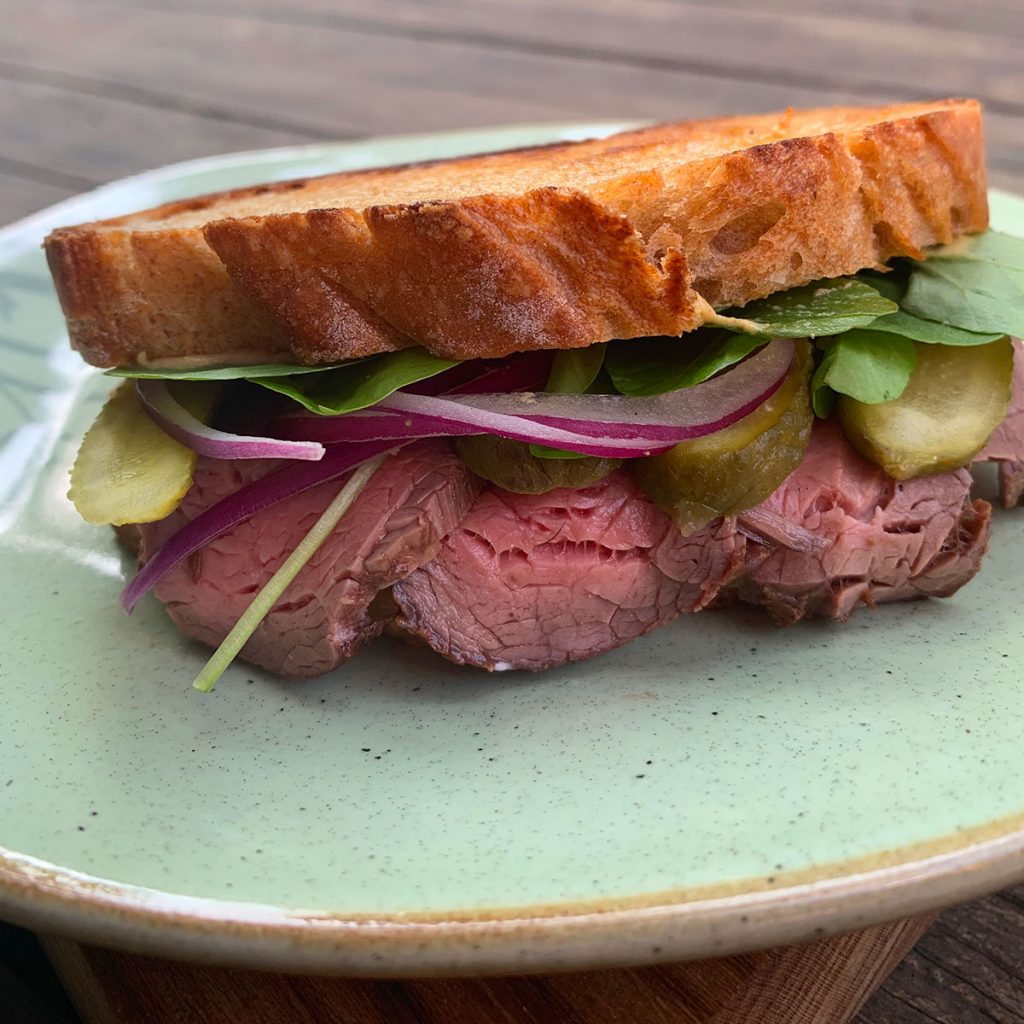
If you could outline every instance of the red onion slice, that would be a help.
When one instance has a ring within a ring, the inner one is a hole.
[[[250,484],[202,512],[168,539],[124,588],[120,598],[123,606],[129,613],[163,575],[215,538],[253,515],[291,496],[343,475],[379,453],[402,446],[402,439],[333,445],[327,454],[314,465],[286,466]],[[481,387],[484,391],[544,386],[553,356],[550,352],[535,352],[496,365],[484,363],[464,363],[416,386],[427,394],[450,390],[454,393],[473,393]]]
[[[398,422],[392,429],[391,418],[367,417],[367,429],[383,430],[386,436],[404,436],[404,431],[415,430],[417,436],[481,434],[488,433],[521,441],[552,446],[585,454],[614,458],[628,458],[649,455],[674,443],[671,438],[654,440],[647,434],[631,438],[623,438],[601,431],[589,436],[575,430],[540,422],[532,417],[499,413],[467,404],[459,399],[407,395],[397,392],[374,408],[401,414],[392,418]],[[534,396],[483,396],[475,401],[485,403],[494,398],[543,398],[560,396],[542,394]]]
[[[652,441],[645,435],[622,439],[604,436],[598,429],[591,436],[546,425],[527,417],[497,416],[458,406],[446,400],[421,396],[403,396],[400,409],[361,411],[337,417],[300,416],[283,418],[274,425],[275,431],[286,437],[313,438],[326,444],[386,440],[406,440],[429,437],[451,437],[490,433],[516,440],[553,446],[582,453],[612,458],[632,458],[662,452],[676,443],[673,439]]]
[[[199,514],[168,539],[139,571],[123,590],[120,601],[127,612],[131,612],[140,599],[168,572],[210,541],[234,526],[270,506],[325,482],[338,478],[378,454],[402,446],[393,442],[333,445],[323,459],[315,464],[287,466],[247,485]]]
[[[293,465],[284,467],[250,484],[202,512],[169,538],[127,585],[121,595],[121,603],[130,613],[139,601],[170,570],[215,538],[253,515],[287,498],[345,474],[381,452],[402,446],[402,439],[333,445],[324,457],[314,465]],[[417,385],[425,392],[437,393],[435,389],[469,393],[480,386],[485,390],[542,386],[546,379],[552,357],[550,353],[538,352],[515,358],[496,367],[483,363],[463,364]],[[336,418],[312,417],[326,422]]]
[[[537,351],[514,356],[503,360],[467,360],[435,376],[423,380],[402,389],[405,393],[424,395],[455,394],[479,394],[542,389],[547,381],[554,355],[552,351]]]
[[[550,427],[602,438],[642,438],[675,443],[722,430],[763,404],[780,387],[792,364],[796,345],[791,339],[775,339],[749,358],[723,374],[692,387],[655,396],[584,395],[574,394],[503,394],[451,397],[440,401],[490,414],[523,417]],[[373,408],[413,411],[412,403],[399,391]]]
[[[530,403],[518,395],[492,395],[445,398],[397,393],[371,409],[338,417],[295,416],[285,418],[293,430],[296,424],[316,424],[323,432],[343,429],[347,432],[315,466],[289,466],[244,488],[200,514],[168,540],[124,590],[122,602],[128,611],[166,572],[224,531],[279,501],[348,472],[371,457],[416,437],[484,432],[496,425],[516,438],[609,457],[630,457],[663,450],[680,440],[710,433],[737,421],[775,393],[789,371],[794,351],[792,341],[775,340],[754,356],[720,377],[680,392],[654,397],[535,395]],[[537,367],[523,358],[471,381],[460,380],[452,390],[468,390],[537,375]],[[615,416],[607,421],[595,417],[595,409],[608,416],[611,406],[594,398],[606,398],[615,404]],[[532,413],[527,417],[496,410],[510,407],[521,413],[528,404]],[[586,419],[577,415],[584,407],[590,411]],[[648,403],[644,408],[624,405],[637,402]]]
[[[521,354],[495,365],[493,361],[476,361],[470,365],[477,372],[459,385],[428,391],[414,391],[408,388],[404,390],[408,393],[437,395],[442,394],[473,395],[500,392],[513,392],[533,390],[542,390],[548,379],[554,357],[554,351],[538,351]]]
[[[323,457],[326,449],[315,441],[298,441],[234,434],[214,429],[195,417],[173,397],[164,379],[139,379],[135,385],[140,402],[157,425],[167,434],[187,447],[202,455],[219,459],[287,459],[319,462]]]
[[[774,394],[790,370],[794,351],[793,341],[778,339],[728,373],[686,390],[650,397],[529,393],[442,397],[396,392],[369,409],[337,417],[322,417],[300,414],[283,418],[274,426],[286,437],[332,442],[488,433],[591,455],[626,458],[655,454],[677,443],[719,431],[752,412]]]

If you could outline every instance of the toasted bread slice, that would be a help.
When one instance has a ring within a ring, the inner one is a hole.
[[[229,192],[168,204],[139,214],[55,231],[45,245],[75,347],[92,363],[104,365],[167,361],[218,362],[280,358],[315,364],[418,344],[451,357],[493,357],[530,349],[579,347],[610,339],[685,332],[705,322],[711,306],[739,305],[782,289],[883,264],[893,256],[921,257],[924,248],[988,226],[980,106],[968,99],[870,109],[841,108],[661,125],[593,141],[327,176]]]

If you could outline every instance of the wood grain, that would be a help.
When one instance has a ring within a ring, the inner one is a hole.
[[[949,30],[879,33],[879,25],[860,18],[808,18],[798,12],[779,19],[703,4],[602,2],[580,15],[580,0],[493,0],[480,4],[457,0],[428,5],[404,0],[373,6],[362,0],[300,0],[284,6],[273,0],[188,0],[149,9],[132,0],[0,0],[0,129],[20,159],[86,177],[114,177],[188,155],[258,147],[280,142],[513,122],[586,118],[672,118],[820,103],[876,102],[923,92],[950,92],[953,84],[1024,107],[1020,64],[1012,59],[1019,36],[979,43]],[[1024,188],[1024,145],[1017,113],[989,111],[987,134],[996,183]],[[12,203],[12,212],[23,212],[24,198]]]
[[[79,191],[133,171],[215,153],[308,142],[311,137],[301,131],[241,124],[179,109],[163,109],[157,117],[150,106],[121,97],[98,96],[73,87],[33,81],[7,81],[0,90],[0,124],[4,125],[0,170],[4,161],[21,161],[45,168],[59,169],[62,181]],[[60,119],[62,130],[39,133],[38,126]]]
[[[586,118],[698,116],[817,103],[854,103],[958,91],[979,93],[993,102],[988,125],[995,183],[1024,191],[1024,63],[1024,5],[1018,0],[779,0],[769,6],[756,0],[386,0],[0,0],[0,224],[107,179],[184,157],[298,141],[511,122]],[[1024,1020],[1024,888],[946,912],[860,1013],[856,1024],[962,1024]],[[0,1019],[25,1006],[23,979],[0,968]],[[397,1013],[410,1013],[395,990],[384,987],[373,997]],[[0,933],[0,961],[22,967]],[[313,1009],[319,1006],[304,983],[294,983]],[[590,977],[586,992],[603,993],[603,981]]]
[[[634,63],[640,67],[697,70],[706,75],[824,88],[920,97],[924,95],[970,94],[986,101],[994,108],[1018,112],[1024,109],[1024,73],[1012,33],[988,38],[915,21],[899,31],[879,32],[877,22],[843,15],[838,8],[830,18],[813,18],[772,5],[749,5],[741,17],[711,4],[682,4],[668,0],[611,0],[583,5],[557,0],[448,0],[440,5],[400,0],[369,8],[364,0],[295,0],[287,6],[273,0],[117,0],[124,5],[212,18],[227,14],[246,22],[264,20],[275,24],[314,25],[323,29],[441,41],[459,41],[504,49]]]
[[[598,6],[581,19],[577,5],[560,0],[523,0],[515,5],[454,0],[435,6],[399,0],[357,17],[366,0],[345,0],[322,12],[312,0],[274,10],[235,0],[142,9],[135,1],[3,0],[9,14],[0,48],[9,73],[73,74],[99,85],[172,97],[192,107],[215,106],[223,118],[267,118],[313,132],[374,133],[577,116],[679,117],[681,109],[692,116],[797,105],[868,102],[962,92],[989,98],[989,141],[996,164],[1024,169],[1024,146],[1015,119],[1024,108],[1024,70],[1014,58],[1016,37],[984,41],[945,29],[882,33],[862,20],[792,18],[791,23],[652,0],[626,8],[621,2]],[[65,32],[51,38],[47,33],[51,24],[65,25]],[[248,71],[254,62],[266,72],[256,81]],[[182,55],[189,54],[190,75],[181,75]]]
[[[17,165],[15,173],[9,173],[4,168],[4,163],[0,160],[0,225],[10,222],[82,191],[81,187],[51,183],[34,179],[32,168],[22,164]]]
[[[916,1019],[911,1016],[898,1016],[899,1007],[910,1007],[937,1024],[1020,1024],[1024,1019],[1024,887],[946,912],[887,982],[883,995],[875,1000],[859,1024],[909,1024]],[[892,1005],[887,1013],[882,1012],[887,1001]]]
[[[1009,31],[1024,32],[1024,9],[1017,0],[986,0],[982,2],[964,3],[960,0],[858,0],[857,4],[844,0],[778,0],[772,6],[773,10],[822,17],[857,18],[874,23],[879,30],[883,27],[896,28],[905,25],[931,25],[954,29],[974,35],[1003,35]],[[697,0],[697,3],[710,3],[721,9],[740,11],[763,8],[763,0]]]
[[[694,963],[611,971],[527,977],[398,981],[310,978],[222,970],[103,950],[53,938],[43,940],[47,953],[87,1024],[171,1024],[185,1019],[192,1024],[244,1021],[248,1024],[437,1024],[543,1024],[556,1020],[562,1024],[807,1024],[845,1024],[926,929],[932,917],[926,916],[806,945]]]

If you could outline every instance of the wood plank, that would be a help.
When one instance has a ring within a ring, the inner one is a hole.
[[[997,167],[990,172],[990,183],[994,186],[1024,195],[1024,168],[1017,170],[1012,170],[1005,167]]]
[[[323,129],[298,123],[293,118],[285,122],[261,112],[245,113],[223,107],[208,98],[193,100],[153,88],[144,83],[124,84],[75,74],[63,69],[43,69],[0,61],[0,80],[30,83],[66,90],[70,92],[134,104],[150,110],[174,111],[196,115],[218,121],[241,124],[257,128],[298,132],[317,140],[336,137],[335,133],[327,133]]]
[[[938,1024],[937,1020],[921,1009],[914,1003],[905,1001],[890,991],[888,982],[876,992],[866,1006],[852,1024]]]
[[[857,4],[846,0],[775,0],[770,8],[773,13],[811,15],[817,18],[827,17],[871,21],[886,31],[901,31],[921,25],[957,29],[974,35],[1024,31],[1024,9],[1017,0],[987,0],[966,4],[961,0],[858,0]],[[687,6],[712,6],[720,10],[747,11],[764,11],[764,0],[686,0]],[[589,7],[591,0],[561,0],[566,3]]]
[[[555,93],[535,89],[529,97],[510,87],[501,92],[489,86],[479,49],[460,47],[427,48],[417,41],[346,35],[309,26],[292,27],[153,12],[99,2],[84,4],[68,0],[6,0],[4,32],[0,34],[0,59],[8,63],[9,77],[23,67],[55,74],[67,72],[135,90],[142,86],[193,103],[213,102],[239,116],[270,116],[341,136],[394,131],[430,130],[516,120],[550,120],[567,116]],[[530,61],[508,69],[503,81],[531,73]]]
[[[225,120],[233,116],[267,116],[254,112],[263,87],[259,82],[220,99],[209,115],[177,107],[172,94],[159,93],[154,101],[152,85],[141,61],[137,81],[125,86],[74,74],[66,68],[33,72],[33,81],[10,80],[11,66],[0,64],[0,121],[7,159],[35,164],[16,174],[7,166],[0,202],[0,215],[9,220],[106,179],[191,156],[294,142],[313,136],[331,136],[331,122],[351,131],[353,124],[337,106],[316,108],[320,125],[301,124],[293,130]],[[405,71],[408,81],[391,82],[385,91],[389,106],[379,102],[366,126],[373,131],[401,131],[440,125],[415,115],[408,94],[430,97],[428,106],[462,122],[602,116],[611,110],[627,117],[645,115],[678,116],[678,91],[660,85],[672,73],[652,72],[629,84],[633,93],[608,96],[600,81],[585,79],[585,92],[555,89],[565,102],[564,107],[536,107],[531,96],[512,96],[523,73],[521,57],[503,55],[478,107],[453,109],[444,102],[463,85],[469,88],[471,73],[458,73],[426,90],[414,84],[415,69]],[[685,114],[713,114],[751,104],[749,84],[716,82],[717,92],[687,97]],[[1010,161],[1000,161],[997,140],[993,183],[1024,193],[1024,144],[1019,144]],[[196,43],[191,31],[203,27],[202,19],[189,19],[191,29],[172,38],[176,46],[188,47]],[[272,26],[257,26],[260,53]],[[253,82],[242,66],[245,54],[239,54],[239,82]],[[300,29],[300,45],[306,48],[311,29]],[[537,66],[529,67],[530,82],[537,81]],[[32,178],[29,184],[16,183],[17,177]],[[156,100],[165,105],[155,110],[149,105]],[[557,76],[558,83],[580,86]],[[47,124],[46,132],[37,132],[38,124]],[[140,96],[138,81],[146,83]],[[287,110],[278,111],[283,123]],[[45,172],[59,176],[56,183]]]
[[[142,1019],[152,1024],[208,1024],[244,1020],[249,1024],[450,1024],[544,1024],[555,1019],[564,1024],[820,1024],[845,1024],[932,920],[927,916],[805,945],[701,962],[609,971],[512,978],[435,979],[402,981],[286,977],[263,973],[231,971],[103,950],[53,938],[43,940],[47,952],[87,1024],[131,1024]]]
[[[812,958],[806,955],[805,947],[790,947],[778,953],[715,1024],[747,1024],[763,1020],[791,1024],[812,1024],[819,1020],[850,1020],[932,924],[933,914],[919,917],[833,939],[816,945],[818,954]]]
[[[854,1024],[968,1024],[1010,1021],[1019,1024],[1024,1012],[1024,886],[946,911],[863,1010]]]
[[[24,161],[59,170],[60,174],[79,179],[82,188],[143,169],[210,154],[306,142],[310,139],[304,132],[265,128],[225,121],[182,110],[166,109],[157,111],[132,100],[98,96],[35,82],[7,81],[0,87],[0,137],[3,141],[0,169],[4,159]]]
[[[622,117],[675,118],[830,103],[882,102],[893,95],[863,82],[858,91],[707,75],[656,62],[651,67],[586,55],[570,56],[501,49],[483,42],[428,40],[345,30],[314,24],[297,25],[176,11],[143,10],[98,0],[86,5],[64,0],[7,0],[7,17],[0,41],[0,56],[11,72],[21,65],[52,73],[70,73],[133,89],[143,85],[194,103],[211,101],[241,116],[268,116],[343,135],[441,129],[516,121]],[[1024,145],[1017,115],[989,113],[988,136],[993,165],[1015,171],[1024,170]],[[650,25],[632,43],[636,46],[661,34]],[[604,20],[602,30],[613,36],[621,22]],[[1021,71],[1013,70],[993,78],[1019,80]],[[62,24],[66,30],[54,36],[52,24]]]
[[[809,14],[819,17],[851,17],[874,21],[890,30],[903,25],[931,25],[960,30],[972,34],[1002,34],[1009,31],[1024,32],[1024,9],[1017,0],[987,0],[983,2],[965,3],[961,0],[859,0],[855,5],[846,0],[781,0],[773,5],[772,10]],[[763,9],[763,0],[699,0],[714,3],[720,7],[740,10]]]
[[[17,175],[5,172],[0,164],[0,227],[83,190],[81,188],[42,181],[21,173]]]
[[[878,22],[855,17],[807,17],[805,12],[780,11],[772,4],[739,11],[672,0],[605,0],[587,5],[584,16],[578,3],[561,0],[449,0],[425,5],[417,0],[395,0],[369,9],[364,0],[299,0],[285,5],[279,0],[142,0],[145,6],[167,13],[215,17],[227,12],[247,23],[260,18],[276,24],[309,25],[352,32],[393,34],[400,30],[424,40],[482,43],[505,49],[519,47],[556,56],[587,55],[607,61],[624,61],[646,68],[668,66],[716,77],[731,75],[740,79],[909,97],[956,94],[978,96],[995,109],[1024,112],[1024,79],[1019,36],[1008,30],[994,37],[917,23],[902,26],[900,31],[880,32]],[[120,0],[135,7],[140,0]]]

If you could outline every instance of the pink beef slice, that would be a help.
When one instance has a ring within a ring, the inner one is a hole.
[[[397,626],[421,637],[449,660],[491,669],[542,669],[596,655],[641,636],[681,614],[707,606],[743,564],[746,541],[730,519],[684,539],[670,521],[640,490],[628,474],[620,470],[593,486],[580,490],[557,489],[542,495],[521,495],[490,487],[481,494],[462,523],[446,537],[436,558],[394,586],[393,595],[401,611]]]
[[[991,508],[986,502],[969,498],[971,479],[967,469],[898,483],[853,450],[834,421],[817,422],[803,462],[759,508],[806,528],[820,545],[813,552],[775,541],[748,546],[748,567],[732,592],[742,600],[764,606],[777,623],[790,624],[808,615],[820,615],[844,622],[860,603],[870,605],[927,596],[949,596],[976,574],[988,542]]]
[[[1024,495],[1024,346],[1019,339],[1013,339],[1014,353],[1014,363],[1012,397],[1007,416],[994,432],[983,450],[976,458],[975,462],[998,461],[1000,498],[1003,508],[1014,508]]]
[[[369,606],[378,593],[434,557],[443,538],[466,514],[480,486],[476,478],[465,468],[446,441],[424,441],[398,451],[377,471],[334,532],[304,567],[243,649],[242,658],[272,671],[289,676],[314,676],[328,671],[353,654],[361,644],[380,633],[385,623],[372,614]],[[217,645],[338,492],[339,482],[328,482],[267,509],[220,536],[162,579],[154,590],[181,631],[207,644]],[[141,526],[143,563],[165,539],[196,514],[280,465],[274,461],[228,462],[199,458],[193,486],[178,509],[164,521]]]

